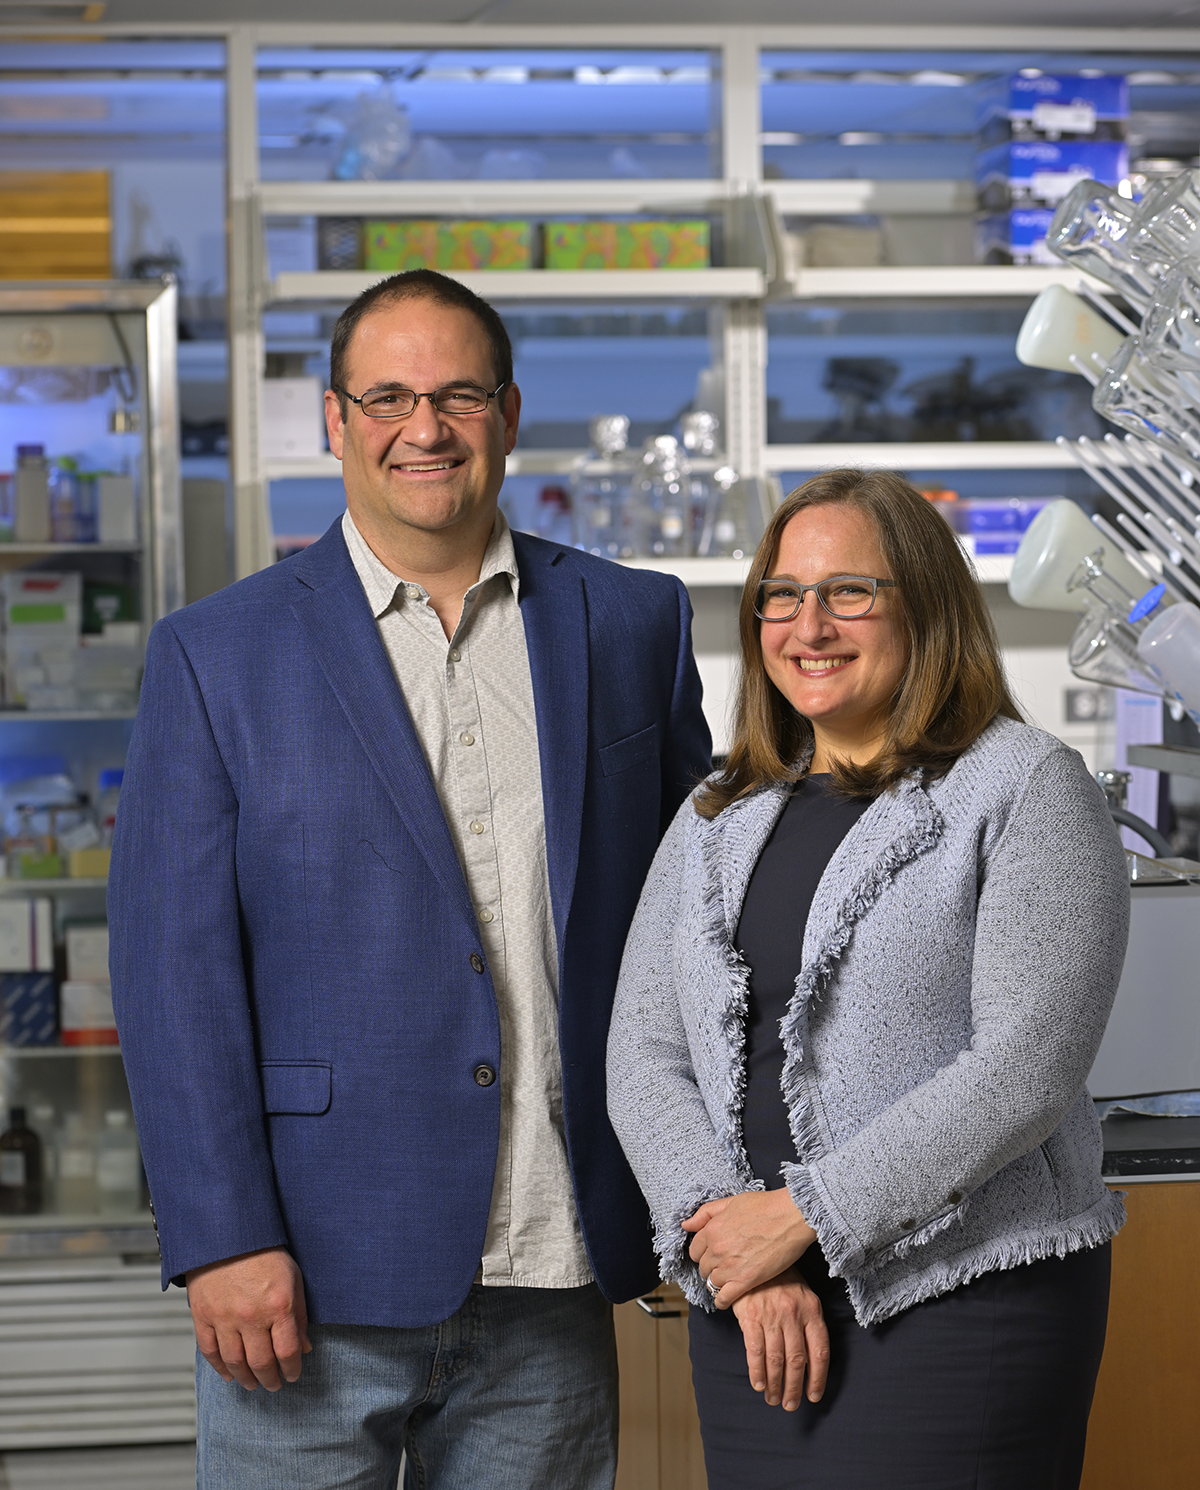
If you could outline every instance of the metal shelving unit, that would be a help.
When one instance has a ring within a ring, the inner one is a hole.
[[[193,1345],[185,1298],[163,1299],[153,1258],[158,1248],[150,1214],[141,1204],[114,1212],[80,1209],[70,1202],[31,1215],[0,1215],[0,1449],[187,1438],[194,1424]],[[184,602],[176,368],[176,289],[168,283],[0,285],[0,361],[16,365],[51,359],[65,346],[73,365],[107,367],[126,356],[137,393],[127,405],[137,432],[120,436],[130,441],[140,541],[133,543],[0,543],[0,568],[36,566],[88,571],[88,559],[103,556],[139,594],[143,628]],[[129,1103],[117,1045],[0,1046],[0,1105],[53,1103],[56,1123],[68,1109],[97,1124],[106,1108]],[[54,747],[91,761],[84,731],[104,731],[100,759],[120,749],[133,711],[10,709],[0,710],[0,752],[19,753],[54,730]],[[58,928],[66,916],[103,920],[106,878],[2,879],[0,898],[48,896],[54,900]]]
[[[1061,470],[1072,463],[1050,442],[853,445],[768,445],[766,435],[767,305],[831,301],[1028,300],[1050,284],[1076,285],[1081,276],[1068,268],[978,266],[811,268],[786,273],[780,224],[785,216],[954,215],[974,210],[973,186],[966,179],[777,179],[765,174],[763,149],[775,136],[762,134],[761,53],[772,48],[926,48],[1126,50],[1128,34],[1060,31],[1042,37],[998,28],[954,28],[932,34],[915,27],[868,34],[859,28],[641,27],[488,27],[471,35],[471,47],[689,47],[709,50],[718,98],[722,174],[703,179],[318,181],[261,180],[256,85],[259,48],[378,46],[462,47],[466,38],[460,26],[270,26],[229,29],[228,112],[231,297],[232,462],[235,487],[235,570],[242,576],[273,561],[266,486],[270,480],[337,476],[339,464],[329,456],[307,461],[259,459],[260,375],[265,349],[261,315],[270,309],[342,305],[380,276],[367,272],[283,272],[269,278],[263,238],[263,221],[278,216],[536,214],[690,210],[724,213],[728,267],[691,271],[517,271],[458,275],[467,285],[499,303],[529,304],[700,300],[713,306],[713,344],[726,372],[725,444],[731,463],[747,475],[854,463],[926,470]],[[566,474],[579,451],[517,450],[509,461],[510,474]],[[1177,31],[1171,45],[1182,50],[1195,39]]]

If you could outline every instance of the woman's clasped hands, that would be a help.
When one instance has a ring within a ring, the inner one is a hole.
[[[765,1395],[766,1402],[795,1412],[805,1394],[805,1375],[808,1401],[817,1402],[824,1393],[829,1361],[829,1339],[819,1300],[794,1265],[817,1237],[785,1189],[763,1192],[746,1192],[706,1203],[681,1225],[692,1237],[689,1252],[718,1308],[731,1308],[742,1330],[751,1386]]]

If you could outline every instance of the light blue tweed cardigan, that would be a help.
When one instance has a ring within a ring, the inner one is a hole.
[[[860,1324],[875,1323],[987,1272],[1104,1243],[1125,1219],[1121,1202],[1101,1181],[1099,1125],[1084,1086],[1118,986],[1128,932],[1129,892],[1125,858],[1101,793],[1077,753],[1040,730],[998,718],[939,782],[907,778],[872,804],[840,844],[822,877],[803,934],[802,970],[782,1028],[786,1056],[782,1084],[799,1161],[783,1168],[790,1193],[818,1235],[832,1273],[845,1279]],[[708,822],[685,802],[660,846],[634,919],[622,964],[609,1041],[609,1109],[614,1126],[650,1205],[664,1277],[678,1281],[693,1304],[710,1307],[679,1223],[706,1200],[756,1188],[743,1145],[744,1035],[748,972],[732,943],[751,872],[786,802],[787,787],[772,785],[736,803]]]

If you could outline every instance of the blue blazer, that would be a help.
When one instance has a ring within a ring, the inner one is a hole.
[[[496,1001],[466,884],[424,756],[337,523],[310,549],[157,623],[150,637],[142,696],[123,784],[109,892],[114,1004],[162,1249],[164,1284],[203,1264],[274,1245],[288,1246],[302,1269],[316,1320],[415,1327],[445,1319],[463,1303],[481,1258],[497,1155],[500,1085],[478,1086],[472,1072],[484,1062],[504,1073]],[[516,533],[520,596],[536,706],[552,906],[559,953],[560,1036],[567,1149],[588,1258],[601,1289],[616,1302],[648,1290],[658,1277],[645,1205],[605,1114],[605,1041],[624,939],[661,834],[710,758],[685,590],[673,579],[616,565]]]

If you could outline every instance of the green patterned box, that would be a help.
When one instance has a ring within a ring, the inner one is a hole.
[[[710,223],[705,220],[667,222],[558,221],[545,224],[545,267],[549,270],[621,269],[703,269],[710,265]]]
[[[365,269],[390,273],[421,268],[444,270],[523,270],[533,267],[533,225],[529,220],[487,221],[404,220],[394,221],[373,220],[364,224]]]

